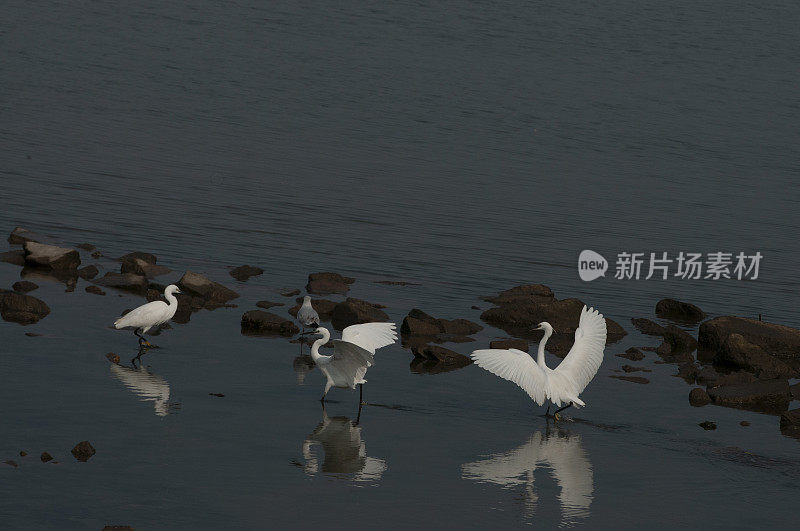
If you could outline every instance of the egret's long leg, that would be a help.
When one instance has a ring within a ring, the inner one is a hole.
[[[548,417],[550,413],[549,413],[551,405],[551,403],[548,403],[548,404],[545,416]]]
[[[564,410],[565,410],[573,405],[574,404],[570,401],[567,405],[563,407],[558,409],[554,412],[554,416],[555,420],[559,420],[560,418],[559,413]]]
[[[364,404],[363,397],[363,384],[359,384],[360,393],[359,400],[360,405],[359,407]]]
[[[138,338],[140,349],[144,348],[147,346],[151,346],[151,345],[144,337],[139,331],[140,330],[135,328],[134,333]]]

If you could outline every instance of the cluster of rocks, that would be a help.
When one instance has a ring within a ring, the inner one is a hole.
[[[192,313],[203,309],[212,310],[222,307],[236,307],[229,302],[239,297],[238,293],[219,283],[213,281],[198,273],[187,271],[176,284],[182,291],[174,296],[178,299],[178,308],[172,320],[177,323],[182,324],[188,323]],[[166,285],[150,282],[148,286],[146,297],[148,301],[157,300],[165,300],[163,294]]]
[[[76,460],[83,462],[87,461],[96,454],[96,450],[87,439],[78,443],[72,448],[70,452]],[[41,462],[46,463],[50,462],[54,464],[58,463],[52,455],[48,452],[44,450],[39,457]],[[15,460],[4,460],[4,463],[17,468],[18,464]],[[28,456],[28,452],[23,450],[19,452],[19,456],[24,458]]]
[[[412,309],[404,319],[400,329],[403,347],[409,348],[414,356],[411,366],[412,372],[434,374],[462,368],[473,362],[469,357],[454,351],[432,343],[443,343],[448,342],[461,343],[475,341],[471,336],[484,328],[480,325],[465,319],[450,319],[436,318],[419,309]]]
[[[579,324],[580,313],[585,304],[578,299],[572,298],[558,300],[549,287],[539,284],[527,284],[508,289],[494,296],[486,296],[481,299],[496,305],[481,314],[480,319],[485,322],[503,330],[511,336],[530,340],[539,341],[544,333],[533,329],[542,321],[547,321],[553,326],[554,332],[547,344],[548,350],[557,356],[564,357],[574,341],[574,334]],[[613,343],[624,337],[627,333],[619,324],[606,317],[607,333],[607,343]]]

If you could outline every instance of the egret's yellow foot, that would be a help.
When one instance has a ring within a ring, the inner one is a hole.
[[[559,413],[554,413],[554,415],[553,416],[555,421],[559,421],[561,417]]]

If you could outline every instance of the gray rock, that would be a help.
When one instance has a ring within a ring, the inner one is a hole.
[[[741,334],[733,333],[727,337],[724,343],[714,356],[713,364],[751,372],[762,379],[772,379],[781,377],[788,378],[798,377],[798,371],[787,363],[771,355],[761,347],[746,340]]]
[[[46,303],[35,297],[6,290],[0,290],[0,315],[4,320],[17,323],[22,325],[26,325],[35,323],[47,316],[51,312]]]
[[[148,282],[146,277],[130,273],[124,273],[108,272],[101,278],[93,280],[93,283],[104,287],[108,287],[120,290],[138,293],[144,295],[148,286]]]
[[[706,315],[699,307],[693,304],[679,301],[678,300],[666,298],[661,300],[656,304],[655,313],[659,317],[681,322],[690,323],[696,323],[704,319]]]
[[[361,300],[353,298],[347,298],[346,301],[336,304],[331,313],[331,323],[334,328],[341,331],[349,325],[371,322],[385,322],[389,321],[389,316],[384,312],[371,303]]]
[[[147,277],[148,278],[154,278],[171,272],[170,268],[160,265],[151,263],[142,258],[132,257],[128,256],[122,260],[120,272],[124,274],[129,273]]]
[[[778,414],[788,409],[789,402],[792,398],[787,379],[776,379],[772,380],[758,381],[746,384],[717,387],[708,389],[708,393],[713,403],[722,406]]]
[[[200,274],[189,271],[187,271],[183,276],[178,283],[180,289],[190,295],[200,297],[206,301],[205,307],[213,307],[225,304],[229,301],[239,297],[239,294],[221,284],[212,281]]]
[[[79,252],[77,250],[27,241],[23,246],[26,254],[25,259],[26,264],[30,266],[62,271],[70,270],[74,270],[79,266],[81,261]]]
[[[313,273],[309,275],[306,291],[311,294],[334,294],[332,293],[345,294],[349,289],[349,285],[355,282],[355,279],[343,276],[337,273],[327,272],[321,272],[319,273]]]
[[[96,277],[99,273],[98,269],[95,265],[91,264],[91,265],[86,266],[77,270],[77,273],[79,277],[85,280],[90,280]]]
[[[291,321],[277,315],[261,310],[251,310],[243,314],[241,321],[241,329],[242,333],[247,335],[251,334],[266,335],[292,336],[296,334],[301,330]]]
[[[16,227],[9,236],[8,242],[13,245],[23,245],[27,242],[45,243],[50,244],[55,243],[53,238],[39,234],[33,231],[28,230],[21,227]]]

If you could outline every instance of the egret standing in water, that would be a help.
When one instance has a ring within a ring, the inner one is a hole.
[[[556,410],[553,417],[559,421],[559,413],[570,406],[585,406],[579,395],[593,378],[602,362],[607,333],[605,319],[598,311],[584,306],[580,316],[579,326],[575,333],[575,342],[568,354],[555,370],[548,368],[545,363],[545,344],[553,332],[553,327],[547,322],[540,323],[535,329],[544,331],[544,336],[538,347],[538,354],[535,363],[531,356],[521,350],[513,349],[490,349],[474,351],[471,356],[476,364],[488,371],[519,386],[540,406],[547,400],[559,407],[563,401],[568,404]]]
[[[314,342],[311,348],[311,355],[314,361],[327,378],[323,396],[320,400],[324,402],[326,396],[331,387],[348,388],[355,389],[356,384],[360,384],[360,400],[363,404],[363,385],[366,381],[364,377],[368,368],[374,364],[374,355],[376,349],[392,344],[397,340],[394,323],[366,323],[346,327],[342,332],[342,340],[334,340],[334,354],[330,356],[320,354],[318,349],[329,341],[330,333],[323,327],[318,327],[314,332],[323,336]]]
[[[138,307],[132,310],[114,322],[115,329],[133,329],[134,333],[139,339],[139,343],[140,349],[156,346],[148,342],[142,335],[152,328],[167,322],[175,315],[178,305],[177,298],[173,295],[182,291],[175,285],[168,285],[165,290],[164,295],[169,304],[162,301],[153,301]]]
[[[306,327],[314,328],[319,327],[320,319],[318,312],[312,307],[310,296],[305,296],[301,307],[298,311],[296,317],[303,327],[303,334],[306,334]]]

